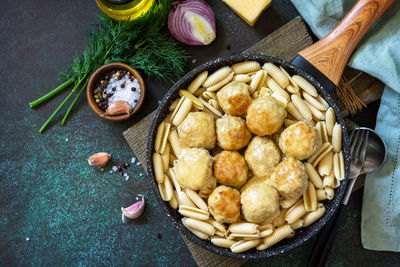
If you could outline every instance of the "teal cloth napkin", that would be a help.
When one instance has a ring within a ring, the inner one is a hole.
[[[358,46],[347,65],[363,71],[379,79],[386,84],[377,118],[376,130],[385,141],[388,147],[388,155],[384,165],[379,171],[366,176],[362,213],[361,234],[363,248],[375,250],[400,251],[400,125],[400,4],[398,0],[371,29]],[[292,0],[294,5],[317,37],[321,38],[331,31],[356,2],[349,0],[313,0],[309,1],[299,0]]]

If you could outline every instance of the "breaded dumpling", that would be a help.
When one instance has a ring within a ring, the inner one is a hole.
[[[221,184],[233,187],[238,189],[247,181],[248,173],[248,168],[244,158],[239,152],[235,151],[223,151],[216,155],[214,159],[213,170],[214,168],[214,174],[218,182]]]
[[[215,185],[216,181],[214,176],[212,174],[212,168],[213,160],[211,156],[207,150],[202,148],[186,148],[182,150],[175,168],[176,179],[183,187],[188,188],[195,190],[207,191],[207,189]]]
[[[279,146],[282,151],[285,155],[289,157],[293,157],[297,159],[302,160],[309,158],[321,145],[321,140],[315,128],[309,125],[304,122],[298,122],[291,125],[284,130],[281,134],[279,140]]]
[[[275,218],[279,213],[279,195],[277,190],[265,183],[253,183],[247,187],[242,191],[241,196],[241,200],[242,210],[244,217],[248,222],[257,223],[262,223],[263,221]]]
[[[217,96],[220,105],[226,114],[237,116],[245,116],[248,108],[252,101],[249,92],[249,85],[242,82],[237,81],[233,81],[224,86],[223,88],[218,91]]]
[[[259,136],[271,135],[279,130],[281,127],[287,114],[286,110],[282,106],[274,97],[269,96],[265,96],[259,98],[252,102],[247,111],[246,122],[248,129],[253,133]]]
[[[292,198],[296,198],[303,194],[306,190],[308,185],[308,177],[305,168],[304,164],[302,162],[291,157],[289,157],[278,164],[275,168],[273,172],[270,177],[270,181],[271,185],[275,187],[279,192],[282,196],[288,199]]]
[[[208,203],[209,211],[218,222],[225,223],[233,223],[239,220],[240,216],[240,194],[238,190],[227,186],[221,185],[216,188],[211,194],[208,199]]]
[[[178,133],[180,142],[183,147],[202,147],[207,149],[211,149],[215,146],[216,138],[215,131],[214,118],[209,114],[205,112],[190,112],[183,122],[178,126]]]
[[[217,145],[222,148],[228,150],[238,150],[244,147],[248,144],[250,140],[252,135],[247,129],[245,120],[243,118],[229,115],[226,115],[216,120],[216,129]]]
[[[274,142],[270,138],[266,137],[262,137],[256,136],[250,142],[245,152],[244,156],[249,168],[250,168],[255,176],[263,177],[270,174],[273,170],[275,166],[279,163],[281,158],[280,153]]]

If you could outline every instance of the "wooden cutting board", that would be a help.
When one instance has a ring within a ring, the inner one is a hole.
[[[246,53],[263,54],[284,59],[289,62],[293,60],[299,51],[312,44],[312,39],[301,17],[297,17],[243,52]],[[126,130],[123,134],[129,145],[142,165],[146,170],[145,162],[146,154],[146,138],[154,112],[143,119]],[[182,236],[194,259],[199,266],[239,266],[245,262],[245,260],[241,260],[229,258],[217,255],[196,245]],[[383,84],[376,79],[366,74],[361,74],[363,75],[352,83],[352,86],[358,96],[367,104],[373,102],[381,97],[383,90]],[[349,114],[344,105],[335,95],[334,98],[344,116]],[[347,67],[344,75],[350,79],[360,72]],[[350,128],[354,127],[354,123],[347,121]],[[360,188],[362,183],[355,187]]]

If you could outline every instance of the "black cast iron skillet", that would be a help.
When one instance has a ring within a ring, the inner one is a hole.
[[[342,146],[346,167],[345,174],[348,179],[350,162],[349,139],[345,124],[337,106],[330,95],[339,81],[347,61],[358,42],[380,16],[384,13],[395,0],[360,0],[332,32],[316,43],[300,52],[292,64],[278,58],[261,55],[244,54],[218,58],[207,62],[192,70],[179,80],[165,95],[156,111],[151,124],[147,140],[146,163],[149,176],[159,203],[175,227],[187,238],[196,244],[214,253],[229,257],[245,259],[263,258],[284,253],[302,244],[317,233],[333,215],[339,206],[347,186],[347,179],[343,180],[341,184],[335,191],[335,196],[333,200],[324,202],[326,212],[323,217],[308,227],[297,230],[294,237],[282,241],[268,249],[261,251],[251,250],[238,254],[233,253],[230,249],[222,248],[213,245],[210,241],[199,239],[181,224],[182,217],[177,211],[170,208],[168,203],[163,201],[158,192],[158,188],[154,173],[152,158],[154,151],[154,143],[157,127],[169,113],[169,106],[179,96],[178,91],[188,86],[196,76],[207,69],[210,73],[224,66],[248,60],[256,60],[262,65],[266,62],[271,62],[278,66],[282,66],[292,75],[296,74],[305,78],[316,87],[320,94],[335,111],[336,117],[342,128],[343,134],[343,142]]]

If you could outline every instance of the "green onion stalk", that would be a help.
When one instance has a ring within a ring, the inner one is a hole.
[[[80,87],[80,89],[64,115],[61,124],[64,125],[78,99],[86,87],[91,74],[102,65],[113,62],[123,62],[142,72],[147,76],[153,78],[161,79],[165,81],[173,81],[173,77],[180,77],[186,70],[186,64],[189,57],[186,51],[182,49],[178,43],[168,35],[162,33],[162,29],[166,23],[169,12],[172,7],[171,0],[160,0],[154,2],[154,6],[147,12],[137,19],[130,21],[114,21],[104,15],[99,16],[96,30],[88,33],[88,44],[81,55],[74,58],[73,62],[68,70],[59,74],[64,82],[59,86],[38,99],[29,103],[31,108],[38,106],[61,92],[70,86],[74,85],[71,91],[52,114],[39,130],[41,134],[61,109]]]

